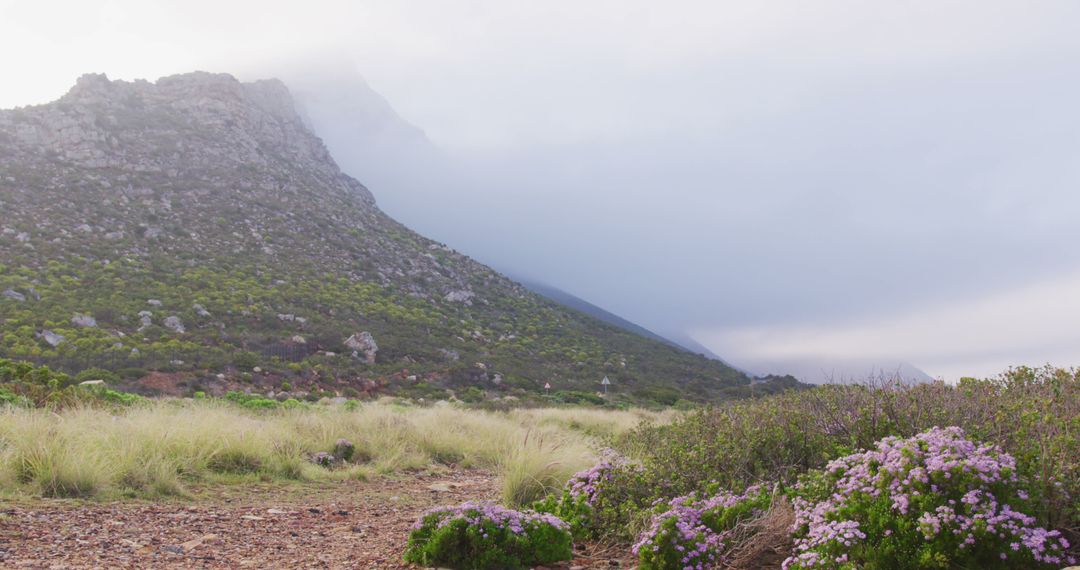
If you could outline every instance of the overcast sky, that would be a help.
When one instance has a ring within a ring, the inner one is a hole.
[[[406,190],[369,184],[384,209],[407,224],[501,269],[555,285],[666,335],[689,334],[735,364],[798,359],[905,359],[935,376],[990,375],[1014,363],[1080,365],[1080,33],[1080,3],[1071,1],[698,1],[462,1],[154,2],[149,0],[42,2],[0,0],[0,108],[55,100],[84,72],[103,72],[116,79],[150,78],[197,69],[250,75],[329,54],[348,62],[406,121],[422,129],[457,172],[444,187]]]

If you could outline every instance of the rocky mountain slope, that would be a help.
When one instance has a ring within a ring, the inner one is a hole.
[[[369,189],[343,173],[297,113],[287,87],[275,80],[242,83],[227,75],[193,73],[147,82],[110,81],[103,75],[84,75],[66,96],[50,104],[0,112],[0,357],[27,359],[75,372],[100,367],[148,392],[241,389],[290,393],[360,395],[386,392],[436,396],[471,385],[495,394],[539,394],[546,382],[555,390],[595,390],[601,377],[610,376],[620,397],[709,399],[740,392],[749,378],[728,366],[619,329],[549,301],[446,246],[421,237],[380,212]]]

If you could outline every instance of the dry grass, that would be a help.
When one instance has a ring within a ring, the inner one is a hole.
[[[783,561],[791,554],[793,547],[792,531],[795,521],[794,508],[782,494],[774,493],[772,504],[769,510],[761,516],[738,527],[734,547],[725,566],[732,570],[751,570],[780,569]]]
[[[222,402],[160,401],[115,413],[96,409],[72,409],[59,412],[10,408],[0,410],[0,492],[10,495],[33,493],[46,496],[155,495],[183,495],[185,483],[200,481],[242,481],[261,478],[306,480],[356,478],[456,465],[489,469],[502,475],[504,499],[511,504],[524,504],[563,484],[571,474],[595,462],[598,437],[624,432],[643,420],[668,421],[668,415],[636,411],[611,411],[580,409],[543,409],[503,413],[474,411],[446,405],[418,408],[383,402],[367,404],[351,411],[339,406],[252,413]],[[356,444],[355,463],[332,471],[315,465],[307,459],[315,452],[331,450],[340,437]]]

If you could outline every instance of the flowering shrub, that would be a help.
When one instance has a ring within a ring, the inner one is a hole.
[[[667,509],[653,518],[650,528],[643,533],[633,548],[633,553],[639,557],[641,570],[659,570],[693,568],[713,568],[722,562],[726,552],[732,544],[736,526],[741,522],[757,517],[769,508],[771,497],[757,486],[748,489],[741,496],[723,492],[705,499],[697,499],[693,496],[685,496],[671,500],[667,505]]]
[[[596,538],[615,529],[625,529],[627,521],[639,512],[642,502],[653,499],[651,493],[641,492],[636,483],[641,478],[642,470],[639,466],[608,450],[605,454],[605,459],[591,468],[577,473],[569,479],[560,495],[554,495],[533,504],[536,511],[554,514],[568,523],[575,538]]]
[[[475,570],[488,569],[517,569],[572,559],[572,540],[567,523],[548,513],[520,512],[492,504],[468,502],[456,507],[440,507],[426,512],[414,526],[409,538],[404,556],[405,561],[423,565]]]
[[[881,569],[929,568],[1056,568],[1075,561],[1065,554],[1069,542],[1058,532],[1035,527],[1035,518],[1024,513],[1030,502],[1017,475],[1015,459],[994,446],[974,444],[959,427],[934,428],[907,439],[888,437],[879,441],[875,449],[830,461],[825,470],[805,478],[795,490],[796,528],[795,554],[784,562],[783,569],[871,567]]]

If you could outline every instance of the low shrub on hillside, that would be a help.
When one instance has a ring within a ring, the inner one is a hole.
[[[853,454],[830,462],[824,471],[809,475],[795,489],[796,539],[794,555],[784,562],[785,570],[812,568],[875,568],[884,570],[914,568],[1055,568],[1076,562],[1065,554],[1070,545],[1060,532],[1037,527],[1036,518],[1028,514],[1032,502],[1016,470],[1016,460],[993,445],[979,445],[968,439],[959,427],[935,428],[907,439],[887,436],[871,451]]]
[[[532,505],[538,511],[554,514],[568,523],[575,538],[606,538],[627,539],[631,537],[640,520],[645,518],[645,511],[654,499],[653,493],[641,483],[641,467],[610,451],[604,460],[590,468],[579,472],[569,479],[561,493],[551,495]]]
[[[26,362],[0,359],[0,405],[11,405],[25,407],[41,407],[60,408],[76,406],[125,406],[144,401],[142,397],[132,394],[111,389],[102,384],[90,385],[78,385],[79,382],[90,380],[111,381],[116,377],[107,372],[91,368],[73,378],[66,374],[54,371],[45,366],[37,366]]]
[[[1049,528],[1080,529],[1080,437],[1080,370],[1015,368],[998,377],[985,380],[963,379],[956,387],[937,382],[907,387],[881,381],[877,386],[821,386],[808,391],[788,392],[756,400],[733,402],[685,416],[665,426],[646,425],[620,437],[614,444],[623,452],[640,460],[643,471],[634,477],[657,498],[669,498],[697,491],[714,482],[727,489],[740,489],[764,481],[790,486],[806,471],[822,468],[832,460],[873,446],[886,436],[911,437],[934,426],[960,426],[970,437],[996,445],[1016,459],[1016,474],[1028,481],[1033,498],[1027,508],[1040,524]]]
[[[650,526],[639,538],[631,550],[639,559],[641,570],[674,570],[686,568],[716,567],[724,561],[739,538],[738,525],[761,516],[770,508],[771,495],[762,488],[755,486],[738,495],[722,491],[704,499],[691,495],[676,498],[666,503],[662,511],[653,517]]]
[[[524,568],[572,559],[572,540],[568,524],[553,515],[531,512],[519,512],[495,505],[482,503],[465,503],[456,507],[442,507],[429,511],[416,523],[409,538],[404,556],[404,561],[430,566],[475,570]]]

